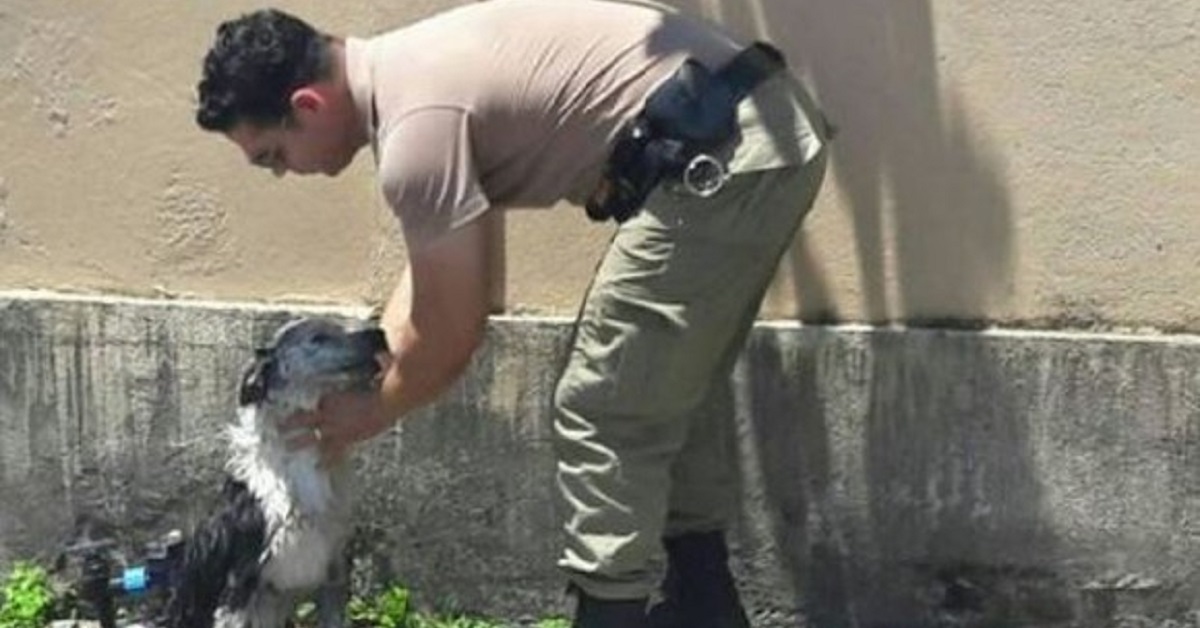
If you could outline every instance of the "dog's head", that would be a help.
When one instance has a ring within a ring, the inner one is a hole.
[[[379,373],[379,353],[389,350],[382,330],[372,327],[351,331],[332,321],[314,318],[303,318],[284,325],[278,330],[269,346],[257,350],[255,360],[245,371],[239,389],[239,405],[243,407],[272,405],[285,409],[312,408],[323,394],[337,391],[367,388]]]

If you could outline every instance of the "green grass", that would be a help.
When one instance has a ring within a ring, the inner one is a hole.
[[[409,590],[394,584],[371,596],[356,596],[352,598],[347,609],[350,627],[359,628],[507,628],[511,626],[491,619],[470,616],[462,613],[422,613],[415,610]],[[41,628],[52,620],[66,618],[55,616],[64,613],[68,605],[62,603],[45,569],[29,562],[17,562],[6,577],[0,592],[0,628]],[[312,603],[305,603],[296,612],[296,625],[300,628],[308,628],[316,624],[315,607]],[[570,621],[562,618],[545,618],[538,621],[533,628],[570,628]]]
[[[356,596],[351,599],[348,609],[350,625],[359,628],[508,628],[509,624],[500,623],[493,620],[456,613],[442,614],[425,614],[414,610],[408,590],[394,585],[373,596],[366,598]],[[299,628],[315,625],[315,606],[310,603],[301,606],[296,618]],[[545,618],[534,624],[534,628],[570,628],[570,621],[562,618]]]
[[[0,628],[40,628],[48,622],[55,605],[55,595],[44,569],[28,562],[17,562],[5,581],[0,593]]]

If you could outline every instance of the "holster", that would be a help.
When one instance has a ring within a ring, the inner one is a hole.
[[[605,167],[600,189],[585,205],[588,216],[597,221],[613,219],[620,223],[630,218],[643,204],[652,191],[665,180],[681,181],[686,171],[697,163],[697,157],[708,155],[735,138],[738,131],[737,106],[762,81],[787,65],[779,49],[763,42],[757,42],[740,52],[726,65],[714,72],[695,60],[689,59],[648,97],[642,111],[619,133]]]

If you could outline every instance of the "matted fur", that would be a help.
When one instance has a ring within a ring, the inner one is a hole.
[[[377,352],[384,349],[379,333],[350,333],[334,323],[317,319],[302,319],[281,327],[270,347],[261,351],[242,379],[236,421],[228,428],[229,458],[226,465],[227,479],[221,507],[196,529],[188,541],[180,577],[169,611],[169,625],[179,628],[282,628],[300,601],[315,596],[321,628],[342,627],[348,594],[346,545],[353,528],[350,471],[346,465],[332,468],[320,467],[316,448],[290,450],[280,424],[297,411],[314,409],[321,396],[331,391],[368,387],[378,374]]]

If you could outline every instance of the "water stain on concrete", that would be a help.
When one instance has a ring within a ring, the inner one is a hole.
[[[798,625],[897,627],[1103,626],[1110,615],[1132,612],[1177,616],[1197,600],[1196,488],[1200,410],[1194,394],[1200,342],[1190,336],[1176,339],[949,331],[766,327],[755,330],[731,387],[743,464],[741,509],[731,536],[746,599],[763,628]],[[253,347],[298,310],[26,299],[0,296],[0,568],[13,557],[48,554],[82,521],[107,525],[124,541],[146,540],[174,526],[186,529],[205,513],[217,493],[224,450],[220,429],[233,415],[232,388]],[[470,607],[505,618],[561,602],[561,579],[554,566],[560,528],[551,433],[553,383],[569,347],[570,324],[497,318],[467,377],[442,398],[363,448],[357,458],[361,561],[368,572],[394,573],[426,597],[454,597]]]

